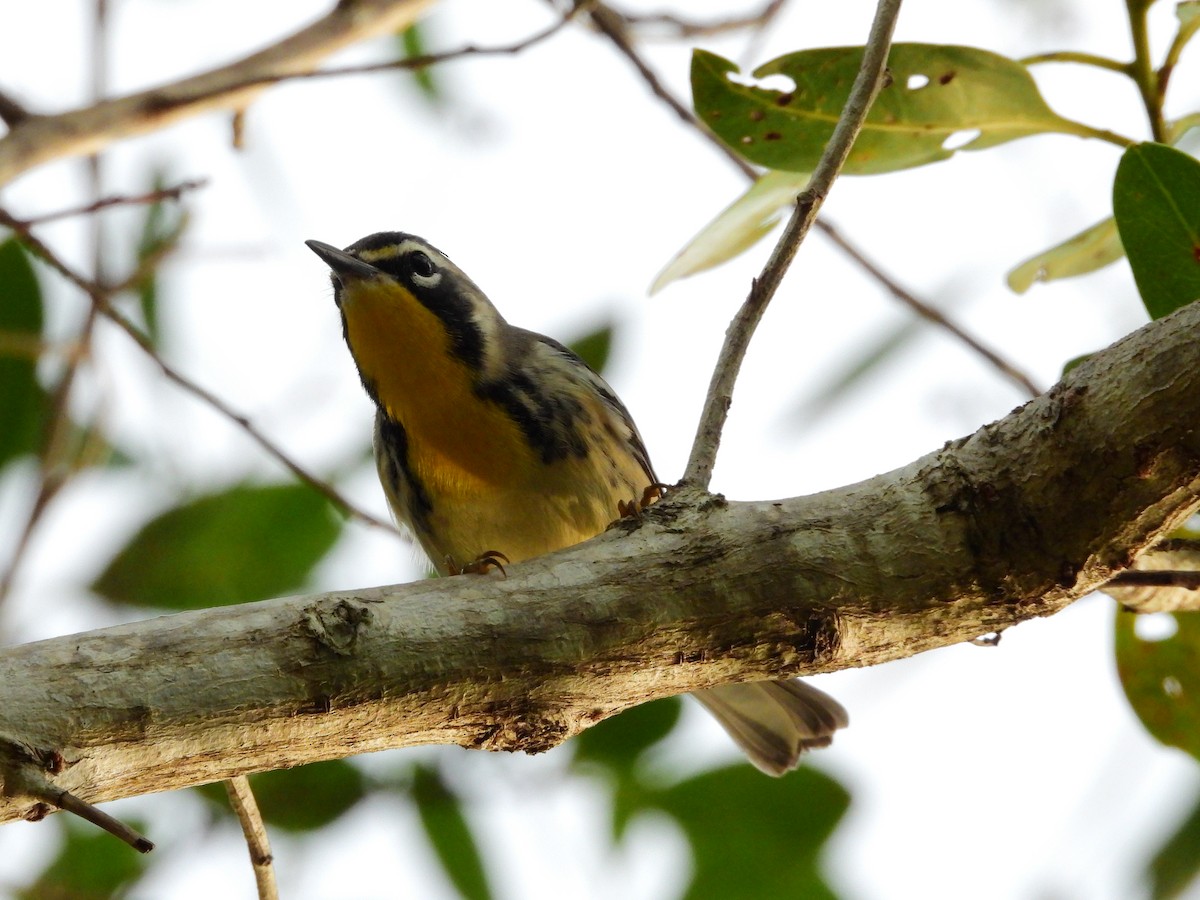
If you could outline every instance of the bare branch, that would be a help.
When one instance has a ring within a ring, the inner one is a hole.
[[[259,900],[278,900],[278,890],[269,840],[264,823],[248,779],[244,776],[238,776],[226,781],[225,785],[231,806],[241,825],[248,849],[255,877]]]
[[[292,473],[296,478],[327,498],[329,502],[347,516],[363,524],[398,535],[395,526],[353,505],[328,483],[309,472],[293,459],[277,444],[264,433],[245,415],[236,411],[222,399],[185,376],[168,363],[158,354],[149,338],[128,319],[110,306],[104,310],[104,316],[124,331],[145,354],[151,358],[165,377],[188,393],[199,399],[238,426],[264,450]]]
[[[1200,590],[1200,571],[1180,571],[1176,570],[1150,571],[1129,570],[1118,574],[1104,587],[1125,586],[1178,587],[1191,591]],[[1200,597],[1197,604],[1200,605]]]
[[[176,185],[136,195],[115,195],[104,197],[88,204],[16,220],[26,229],[65,218],[92,214],[115,206],[136,205],[147,205],[167,201],[179,201],[184,193],[202,188],[208,183],[206,179],[185,180]]]
[[[893,28],[899,12],[900,0],[879,0],[859,70],[842,113],[805,189],[797,199],[795,210],[759,277],[753,282],[749,295],[726,332],[726,338],[714,370],[683,480],[687,485],[706,490],[710,482],[721,435],[732,399],[733,387],[753,333],[841,169],[882,84]]]
[[[1057,386],[1004,418],[888,474],[809,497],[738,504],[685,488],[589,542],[485,576],[446,578],[186,613],[0,650],[0,821],[26,816],[44,800],[28,789],[25,770],[38,764],[55,789],[95,802],[390,747],[444,742],[492,750],[543,751],[620,709],[658,697],[712,686],[874,664],[967,640],[1060,610],[1111,578],[1187,520],[1200,495],[1200,358],[1200,303],[1145,326],[1072,370]]]
[[[674,39],[689,39],[722,35],[734,31],[765,28],[778,14],[787,0],[771,0],[756,11],[707,21],[689,18],[675,13],[648,13],[644,14],[620,12],[622,19],[629,25],[639,28],[658,27]]]
[[[716,147],[720,150],[737,166],[750,177],[755,177],[755,170],[732,150],[711,135],[690,109],[670,92],[633,46],[623,16],[603,4],[595,3],[591,13],[591,21],[633,65],[653,93],[661,100],[687,125],[710,137]]]
[[[392,32],[409,24],[429,5],[430,0],[340,0],[325,17],[267,48],[231,64],[171,83],[61,114],[20,116],[0,142],[0,185],[6,184],[23,172],[55,159],[95,152],[113,141],[164,127],[172,122],[207,111],[241,108],[248,104],[269,80],[312,71],[322,59],[341,48],[377,34]]]
[[[815,224],[838,247],[898,300],[920,317],[941,328],[965,344],[1007,378],[1014,382],[1031,398],[1043,392],[1028,375],[947,317],[943,313],[919,298],[884,271],[856,246],[847,241],[836,227],[821,218]]]
[[[254,85],[264,85],[286,81],[316,79],[402,70],[417,70],[470,57],[487,56],[509,56],[521,53],[545,41],[562,30],[580,14],[593,6],[593,0],[581,0],[578,4],[549,26],[525,38],[504,45],[484,46],[469,44],[452,50],[377,63],[341,67],[287,75],[263,76],[254,80]]]
[[[10,765],[5,780],[9,786],[18,786],[21,791],[37,801],[25,811],[22,817],[27,821],[39,821],[54,808],[73,814],[108,832],[141,853],[148,853],[154,849],[154,844],[129,826],[69,792],[52,786],[46,779],[45,772],[32,767],[28,759],[20,760],[22,753],[15,754],[19,762],[14,766]],[[48,761],[47,771],[56,772],[64,763],[63,758],[52,754]],[[11,764],[14,760],[11,756],[5,761]]]
[[[1200,542],[1193,539],[1172,537],[1158,544],[1150,551],[1140,556],[1132,568],[1119,573],[1102,587],[1103,591],[1129,610],[1140,613],[1200,611]]]
[[[69,267],[19,220],[0,208],[0,224],[17,232],[28,248],[91,299],[93,308],[127,334],[133,341],[156,365],[165,377],[186,392],[191,394],[230,420],[301,481],[323,495],[343,514],[361,523],[393,533],[399,533],[392,524],[359,509],[343,497],[329,484],[310,473],[256,426],[247,416],[238,412],[214,394],[183,375],[158,354],[151,341],[137,326],[107,302],[106,286],[97,284]]]
[[[1036,396],[1040,391],[1030,378],[1017,367],[941,312],[920,299],[870,259],[824,217],[817,219],[812,225],[822,232],[844,253],[887,291],[921,317],[942,328],[980,355],[1003,375],[1016,383],[1031,396]],[[606,7],[599,7],[592,18],[597,30],[606,35],[634,66],[650,88],[684,123],[693,128],[747,177],[752,180],[759,178],[757,170],[702,124],[692,111],[669,91],[634,47],[624,26],[629,17],[610,13],[605,15]]]

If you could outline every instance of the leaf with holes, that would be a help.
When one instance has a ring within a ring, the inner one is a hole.
[[[747,191],[719,214],[676,254],[653,282],[649,293],[654,294],[670,283],[717,266],[740,254],[767,235],[779,222],[781,209],[793,203],[798,194],[806,187],[809,179],[808,173],[769,171],[756,180]]]
[[[1114,216],[1142,301],[1153,320],[1160,318],[1200,297],[1200,162],[1185,153],[1161,144],[1145,143],[1126,149],[1117,168],[1113,190]]]
[[[961,46],[903,43],[892,46],[888,63],[890,82],[879,94],[843,170],[851,174],[876,174],[925,164],[948,158],[958,149],[982,149],[1022,137],[1047,132],[1077,133],[1080,127],[1060,117],[1047,106],[1026,68],[1013,60],[987,51]],[[770,89],[730,80],[740,74],[735,64],[705,50],[694,51],[691,72],[693,102],[698,116],[726,143],[752,162],[774,169],[812,172],[839,118],[862,60],[861,46],[800,51],[772,60],[751,73],[756,80],[783,75],[793,83],[791,89]]]
[[[1138,616],[1118,610],[1115,626],[1115,645],[1118,674],[1128,699],[1145,727],[1159,742],[1184,750],[1200,761],[1200,665],[1200,613],[1193,612],[1170,614],[1176,625],[1175,633],[1158,640],[1146,640],[1136,633],[1135,626]]]
[[[1007,282],[1010,289],[1019,294],[1025,293],[1034,283],[1051,281],[1086,274],[1104,267],[1121,258],[1124,252],[1114,218],[1108,218],[1090,227],[1059,244],[1023,262],[1008,273]]]

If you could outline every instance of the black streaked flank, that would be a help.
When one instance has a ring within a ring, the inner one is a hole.
[[[408,464],[408,437],[405,428],[385,413],[382,409],[378,409],[376,420],[377,437],[376,452],[382,460],[381,467],[385,469],[381,474],[385,476],[384,485],[393,484],[408,492],[406,505],[414,526],[424,527],[433,508],[432,502],[423,484],[415,477]]]
[[[538,389],[525,372],[510,372],[504,380],[481,383],[476,390],[478,396],[502,406],[519,426],[532,447],[537,451],[543,462],[548,464],[572,456],[587,458],[588,447],[576,424],[576,420],[583,412],[581,404],[572,397],[552,394]]]

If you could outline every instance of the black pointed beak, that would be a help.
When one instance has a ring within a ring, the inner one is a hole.
[[[315,240],[306,240],[306,245],[324,261],[330,268],[339,281],[343,281],[347,279],[367,279],[376,277],[379,273],[377,269],[369,264],[329,244]]]

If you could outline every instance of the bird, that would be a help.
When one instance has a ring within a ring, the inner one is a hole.
[[[660,496],[661,488],[638,428],[614,390],[574,352],[550,337],[509,324],[489,298],[450,258],[424,239],[403,231],[373,233],[342,249],[313,239],[305,243],[328,267],[344,336],[364,388],[376,408],[373,447],[379,477],[392,514],[413,536],[440,575],[486,571],[572,546],[605,531],[615,520]],[[848,725],[847,711],[829,695],[797,679],[719,685],[693,693],[759,770],[777,777],[796,767],[803,751],[829,745],[835,731]]]

